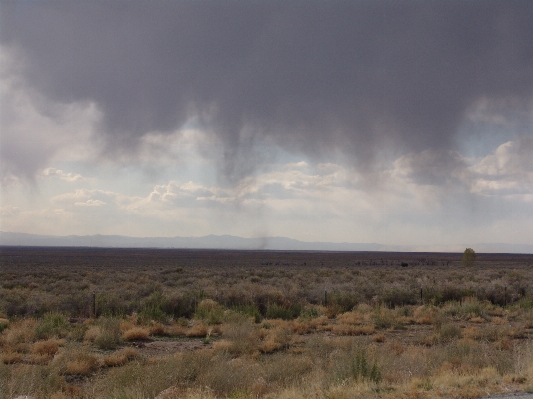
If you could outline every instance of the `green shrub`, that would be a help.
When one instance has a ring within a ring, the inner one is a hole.
[[[176,319],[181,318],[185,318],[190,319],[194,314],[196,309],[197,300],[191,295],[175,295],[168,298],[162,305],[162,310],[168,315],[172,316]]]
[[[470,315],[472,314],[479,317],[483,317],[486,316],[486,305],[488,304],[490,307],[490,304],[487,303],[483,304],[479,300],[475,299],[472,299],[468,298],[470,299],[464,301],[462,304],[462,313],[466,315]]]
[[[55,336],[59,337],[63,337],[67,335],[70,326],[65,316],[59,313],[48,313],[38,322],[35,328],[36,337],[39,339],[46,339],[51,338]]]
[[[460,327],[454,324],[450,323],[451,324],[445,324],[441,326],[439,334],[440,339],[445,342],[448,342],[461,337],[461,331]]]
[[[139,315],[140,319],[144,322],[155,321],[166,322],[168,319],[168,314],[164,311],[168,298],[159,291],[155,291],[148,297],[143,301]]]
[[[527,309],[533,309],[533,299],[531,298],[522,298],[518,303],[518,305],[520,308]]]
[[[102,331],[95,339],[94,343],[99,349],[106,350],[111,350],[116,348],[119,344],[121,340],[120,327],[120,320],[115,318],[109,318],[105,317],[98,320],[98,324],[99,324]]]
[[[103,315],[109,317],[122,317],[130,313],[134,310],[134,306],[123,298],[119,293],[111,291],[112,292],[107,292],[97,293],[96,298],[96,308],[97,316]]]
[[[159,307],[155,306],[151,306],[143,306],[139,314],[139,318],[142,322],[147,323],[153,321],[166,322],[168,319],[168,315]]]
[[[400,316],[409,317],[409,316],[413,316],[413,308],[408,306],[403,306],[401,307],[396,309],[397,314]]]
[[[269,319],[278,319],[291,320],[296,318],[300,315],[302,308],[300,304],[285,306],[274,304],[270,304],[267,308],[266,317]]]
[[[417,304],[419,299],[418,292],[413,290],[394,288],[387,291],[383,294],[383,302],[388,306],[392,308],[407,305],[413,305]]]
[[[361,302],[363,298],[362,298],[360,294],[349,292],[333,292],[328,294],[328,305],[337,305],[339,309],[339,313],[342,313],[350,311]]]
[[[244,315],[250,317],[254,318],[254,322],[256,323],[260,323],[262,319],[262,316],[258,309],[256,305],[252,304],[248,304],[250,305],[243,305],[237,306],[232,309],[233,311]]]
[[[72,340],[76,341],[81,342],[84,340],[85,334],[88,330],[88,326],[82,324],[80,325],[76,325],[73,327],[71,329],[69,336]]]
[[[357,349],[349,352],[340,354],[333,359],[333,372],[337,379],[342,380],[352,379],[356,381],[370,381],[378,384],[382,379],[381,371],[375,360],[371,363],[365,350]]]
[[[316,318],[320,316],[320,313],[316,307],[305,307],[301,312],[300,317],[304,319],[312,319]]]
[[[476,259],[476,255],[475,251],[471,248],[466,248],[463,254],[463,255],[461,263],[465,266],[469,267],[473,266]]]
[[[207,324],[211,325],[216,324],[222,324],[224,317],[224,307],[213,300],[209,299],[203,299],[199,304],[196,310],[195,314],[195,318],[204,320]]]
[[[373,319],[376,328],[381,329],[385,329],[392,328],[399,329],[403,328],[403,324],[400,320],[396,312],[393,310],[381,307],[377,307],[374,312]]]

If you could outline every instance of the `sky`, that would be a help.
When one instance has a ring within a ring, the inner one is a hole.
[[[533,1],[316,0],[258,1],[22,0],[0,0],[0,231],[58,235],[114,234],[141,237],[196,236],[228,234],[244,237],[282,236],[307,241],[352,242],[398,245],[443,245],[481,243],[533,244]]]

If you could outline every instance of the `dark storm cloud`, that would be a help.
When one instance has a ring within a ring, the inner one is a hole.
[[[360,165],[371,164],[377,149],[389,144],[401,152],[431,149],[454,149],[458,128],[468,108],[479,98],[497,99],[508,98],[524,103],[531,100],[533,93],[533,2],[529,1],[352,1],[291,1],[286,2],[268,1],[176,1],[77,1],[3,2],[1,8],[1,39],[3,44],[19,46],[27,53],[28,62],[27,78],[48,96],[59,101],[87,100],[96,102],[104,112],[103,130],[110,150],[134,148],[138,138],[150,130],[169,131],[180,126],[191,116],[200,115],[205,126],[222,138],[227,158],[227,172],[232,174],[232,167],[254,162],[247,149],[267,137],[286,149],[317,156],[339,148]]]

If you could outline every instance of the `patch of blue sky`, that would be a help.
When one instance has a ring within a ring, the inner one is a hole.
[[[486,123],[471,123],[466,124],[461,127],[458,133],[458,143],[460,154],[468,158],[477,158],[484,157],[492,153],[501,145],[509,141],[512,141],[522,134],[524,131],[517,126],[504,126]]]

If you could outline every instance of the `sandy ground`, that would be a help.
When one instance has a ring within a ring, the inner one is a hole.
[[[206,344],[199,340],[157,340],[153,341],[139,341],[132,344],[140,353],[143,357],[160,357],[174,354],[175,353],[196,350],[204,348],[210,348],[212,345]]]

